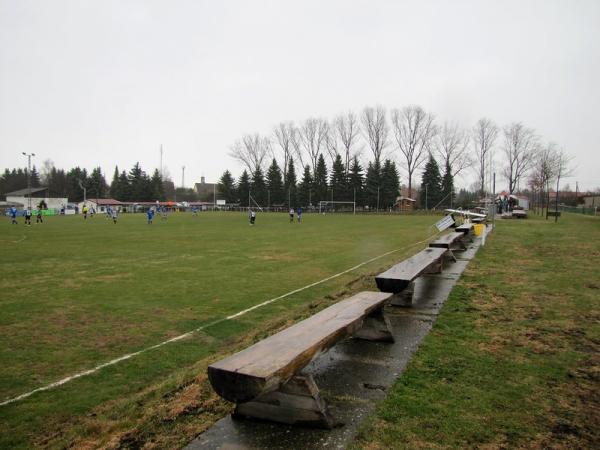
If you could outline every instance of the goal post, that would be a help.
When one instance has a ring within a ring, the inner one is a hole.
[[[356,203],[353,201],[319,201],[319,213],[332,212],[352,212],[354,215],[356,212]]]

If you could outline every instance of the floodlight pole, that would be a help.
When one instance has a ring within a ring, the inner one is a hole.
[[[28,207],[30,211],[32,207],[31,200],[31,181],[30,177],[31,171],[31,157],[36,155],[32,153],[27,154],[26,152],[22,152],[23,155],[27,156],[28,160],[27,182],[28,196]]]
[[[495,201],[496,197],[495,193],[496,175],[494,171],[493,176],[493,184],[492,203],[492,212],[493,210],[492,219],[492,227],[495,231],[495,227],[496,207],[496,203]]]
[[[356,210],[356,188],[353,188],[353,198],[354,202],[353,207],[353,213],[355,216]]]
[[[378,214],[379,210],[379,200],[380,202],[379,195],[380,195],[379,192],[380,189],[378,185],[377,192],[377,207],[376,211]]]

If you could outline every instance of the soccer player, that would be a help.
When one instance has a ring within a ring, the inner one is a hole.
[[[255,223],[256,217],[256,213],[252,208],[250,211],[250,225],[254,225]]]
[[[17,219],[16,221],[17,214],[17,210],[14,206],[10,208],[11,224],[18,224]]]
[[[36,224],[39,223],[43,223],[42,212],[41,208],[38,208],[36,218]]]
[[[25,225],[31,226],[31,220],[32,212],[30,208],[27,208],[25,211]]]
[[[113,222],[115,225],[117,222],[117,211],[115,208],[113,211],[112,209],[112,214],[111,214]]]
[[[152,224],[154,213],[154,212],[153,208],[149,208],[147,212],[147,218],[148,224]]]
[[[199,216],[198,215],[198,208],[195,206],[193,206],[191,212],[192,210],[192,215],[195,217]]]
[[[294,219],[294,210],[291,206],[290,208],[289,212],[290,222],[291,223],[293,223]]]
[[[299,207],[297,209],[297,217],[298,223],[300,223],[302,219],[302,209],[303,208]]]
[[[161,216],[162,220],[166,220],[167,218],[167,207],[165,206],[162,207],[162,212]]]
[[[88,208],[86,204],[85,203],[82,209],[83,216],[84,220],[87,219]]]

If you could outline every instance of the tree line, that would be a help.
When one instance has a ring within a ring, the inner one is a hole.
[[[255,202],[263,206],[279,205],[292,206],[317,205],[319,201],[356,201],[359,206],[386,208],[394,205],[399,193],[401,172],[406,196],[419,201],[421,207],[428,208],[459,205],[476,192],[480,198],[490,194],[492,173],[505,182],[509,193],[528,190],[535,201],[543,205],[548,203],[549,192],[568,174],[570,159],[556,143],[544,143],[534,130],[517,121],[501,128],[489,118],[481,118],[469,129],[450,122],[438,123],[434,115],[419,106],[413,105],[388,111],[382,106],[364,108],[359,114],[351,111],[337,116],[330,120],[312,117],[297,123],[287,121],[277,124],[268,135],[244,134],[231,145],[229,154],[244,166],[244,172],[236,179],[227,169],[218,182],[219,199],[246,206]],[[84,186],[89,198],[109,196],[121,201],[198,200],[192,189],[177,188],[156,170],[150,175],[137,163],[128,171],[121,171],[116,167],[109,186],[99,166],[88,173],[85,168],[76,167],[67,171],[55,168],[50,161],[45,161],[40,173],[34,166],[30,175],[32,186],[46,185],[52,194],[67,197],[72,201],[82,201]],[[27,171],[22,169],[6,169],[0,180],[0,195],[27,186]],[[455,195],[455,180],[471,171],[477,182]]]
[[[47,187],[51,197],[66,197],[72,202],[79,202],[84,200],[84,190],[88,199],[111,197],[120,201],[147,201],[164,200],[169,196],[174,196],[175,190],[172,182],[164,181],[156,168],[150,177],[137,162],[129,171],[119,171],[118,167],[115,168],[112,180],[109,186],[100,167],[96,167],[89,174],[86,168],[75,167],[67,170],[57,168],[48,160],[43,163],[41,174],[34,165],[31,170],[30,177],[31,188]],[[27,169],[19,169],[6,170],[0,177],[0,195],[4,196],[10,192],[27,188]],[[183,192],[179,195],[187,193]]]
[[[235,183],[228,170],[220,180],[220,193],[247,205],[246,196],[248,189],[253,190],[253,179],[257,178],[254,189],[261,199],[265,188],[259,180],[265,172],[274,168],[273,161],[277,162],[285,191],[291,203],[307,204],[330,199],[329,195],[332,191],[335,199],[352,200],[356,191],[358,204],[374,206],[375,197],[372,192],[379,190],[381,207],[386,207],[395,202],[395,196],[388,193],[389,186],[400,184],[399,178],[392,180],[391,172],[402,172],[405,182],[407,196],[419,200],[422,207],[448,206],[457,200],[454,190],[455,180],[471,171],[477,181],[469,190],[478,193],[480,197],[491,194],[492,174],[497,174],[498,183],[505,180],[510,194],[527,188],[526,184],[548,192],[549,185],[534,174],[536,166],[543,165],[549,147],[557,160],[570,161],[563,150],[553,143],[545,144],[534,130],[517,121],[501,127],[488,118],[482,117],[470,128],[463,128],[452,122],[438,123],[434,114],[415,104],[401,108],[388,110],[382,106],[366,107],[358,114],[352,111],[338,115],[331,120],[315,117],[308,118],[297,124],[291,121],[278,123],[267,136],[256,133],[243,135],[231,145],[229,154],[245,168],[244,172]],[[265,176],[266,192],[276,191],[277,202],[282,200],[276,174],[274,181]],[[289,169],[298,165],[304,175],[294,191],[294,182],[289,182],[288,177],[297,175]],[[559,172],[564,177],[566,166],[561,170],[550,171],[555,181],[560,179]],[[330,176],[323,178],[324,159],[328,161]],[[419,189],[414,188],[418,171],[422,171]],[[362,174],[359,161],[367,160],[366,172]],[[315,196],[307,200],[306,192]]]

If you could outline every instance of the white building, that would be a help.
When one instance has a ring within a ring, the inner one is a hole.
[[[125,209],[125,204],[117,200],[113,199],[87,199],[86,202],[82,202],[78,203],[78,208],[80,213],[82,212],[83,206],[87,204],[88,208],[93,208],[96,213],[105,213],[108,207],[110,207],[114,210],[120,212]]]
[[[12,192],[6,194],[6,202],[19,203],[23,205],[26,209],[29,204],[29,193],[31,193],[31,204],[33,209],[36,209],[40,202],[44,201],[48,209],[52,209],[59,210],[68,203],[68,198],[49,197],[48,187],[40,187],[38,188],[31,188],[29,191],[27,188]]]

